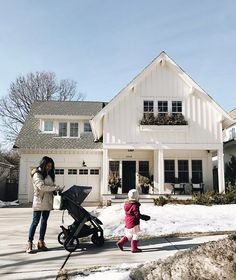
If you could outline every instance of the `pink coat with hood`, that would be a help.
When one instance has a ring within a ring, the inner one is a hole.
[[[124,205],[125,215],[125,227],[128,229],[130,229],[140,224],[140,209],[139,211],[140,203],[137,201],[126,201]]]

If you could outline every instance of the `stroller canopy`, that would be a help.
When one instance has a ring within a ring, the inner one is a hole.
[[[74,185],[66,191],[62,193],[63,198],[67,198],[71,200],[75,203],[80,205],[85,199],[89,194],[91,192],[92,188],[91,186],[80,186]]]

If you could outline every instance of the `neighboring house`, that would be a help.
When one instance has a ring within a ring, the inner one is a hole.
[[[5,202],[6,194],[6,186],[7,180],[10,176],[11,172],[11,170],[14,166],[9,163],[1,154],[0,157],[0,200],[4,200]]]
[[[229,162],[232,156],[232,155],[236,156],[236,107],[235,109],[229,112],[229,114],[232,118],[234,121],[231,125],[224,130],[224,162],[227,163]]]
[[[215,152],[218,156],[218,170],[219,192],[224,191],[224,171],[222,129],[232,121],[231,117],[172,60],[163,52],[106,105],[102,102],[88,102],[84,101],[72,102],[35,102],[23,127],[16,142],[21,154],[19,189],[19,201],[32,201],[32,192],[30,170],[37,165],[42,156],[46,155],[50,156],[55,160],[56,168],[56,180],[58,184],[68,187],[74,184],[85,185],[90,185],[94,188],[88,199],[90,201],[102,201],[103,196],[110,194],[109,179],[112,175],[120,179],[121,187],[118,193],[126,193],[132,188],[138,188],[140,184],[140,175],[150,177],[153,181],[154,188],[151,192],[155,194],[171,193],[172,189],[171,183],[177,178],[182,182],[188,183],[197,179],[204,182],[206,190],[212,190],[213,186],[212,163],[212,156]],[[90,131],[89,119],[93,131]]]

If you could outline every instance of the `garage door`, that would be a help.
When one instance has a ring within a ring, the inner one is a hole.
[[[61,186],[65,186],[65,190],[69,188],[74,185],[87,186],[91,186],[92,190],[88,197],[87,196],[86,201],[99,201],[100,195],[100,169],[98,168],[82,168],[78,169],[72,168],[60,168],[55,170],[56,176],[56,184]]]

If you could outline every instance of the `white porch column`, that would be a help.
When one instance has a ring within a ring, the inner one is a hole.
[[[163,149],[159,149],[158,154],[158,182],[159,190],[159,194],[163,194],[164,192],[164,164]]]
[[[108,164],[109,166],[108,157],[108,149],[103,149],[103,160],[102,177],[102,182],[101,191],[101,195],[103,194],[107,194],[108,192]]]
[[[217,150],[218,166],[218,179],[219,189],[219,193],[225,192],[225,187],[224,170],[224,161],[223,152],[223,148],[221,148]]]
[[[154,170],[153,176],[154,184],[154,194],[158,193],[157,192],[157,190],[159,194],[158,183],[158,150],[154,150],[154,156],[153,154],[154,164],[154,168],[153,166]]]

